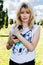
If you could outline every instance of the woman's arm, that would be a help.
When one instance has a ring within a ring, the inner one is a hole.
[[[6,47],[8,50],[12,48],[11,47],[14,45],[11,43],[14,43],[10,36],[9,36],[6,46]]]
[[[17,43],[18,42],[20,41],[17,39],[13,39],[13,38],[9,36],[6,46],[6,47],[8,50],[12,48],[13,44]]]
[[[25,39],[22,35],[18,34],[17,35],[18,39],[23,43],[25,47],[31,51],[33,51],[36,47],[39,40],[40,34],[40,28],[39,26],[35,33],[33,39],[31,43]]]
[[[17,43],[18,42],[20,41],[17,39],[13,39],[13,37],[11,35],[11,30],[9,33],[9,37],[7,42],[6,47],[8,50],[12,48],[13,44]],[[12,27],[15,27],[13,24]]]

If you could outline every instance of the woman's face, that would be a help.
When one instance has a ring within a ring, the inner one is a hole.
[[[20,12],[20,15],[22,22],[28,22],[30,17],[30,13],[28,8],[25,8],[23,7]]]

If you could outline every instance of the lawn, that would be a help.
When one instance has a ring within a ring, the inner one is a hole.
[[[8,39],[8,37],[0,37],[0,65],[8,65],[9,64],[8,61],[9,63],[10,54],[11,50],[7,50],[6,47],[6,43]],[[36,48],[36,55],[35,62],[36,60],[36,65],[43,65],[43,28],[41,26],[41,31],[40,38],[39,42]],[[8,35],[9,33],[9,28],[5,29],[6,28],[2,29],[1,28],[0,33],[2,35]]]

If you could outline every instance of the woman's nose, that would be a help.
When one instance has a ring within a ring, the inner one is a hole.
[[[26,13],[24,13],[24,16],[26,16]]]

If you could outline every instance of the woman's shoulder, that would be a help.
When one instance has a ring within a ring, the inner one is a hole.
[[[32,32],[34,33],[38,31],[39,29],[40,31],[40,25],[34,25],[33,28]]]
[[[39,29],[40,27],[40,25],[33,25],[33,29]]]
[[[17,24],[12,24],[11,28],[12,28],[16,27]]]
[[[15,24],[11,24],[13,25],[9,28],[12,29],[14,28],[19,25]]]

